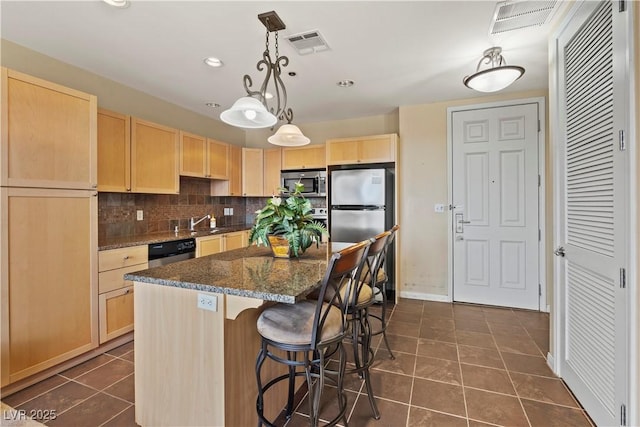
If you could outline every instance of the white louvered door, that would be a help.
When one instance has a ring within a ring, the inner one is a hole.
[[[625,73],[617,62],[625,41],[616,35],[614,20],[619,19],[616,2],[584,2],[558,39],[559,89],[561,181],[558,207],[562,221],[558,224],[565,256],[559,259],[561,298],[561,348],[560,374],[598,426],[620,425],[621,406],[625,401],[627,374],[627,314],[625,300],[625,290],[621,288],[621,276],[626,264],[626,183],[628,175],[624,151],[619,147],[619,131],[625,130]]]

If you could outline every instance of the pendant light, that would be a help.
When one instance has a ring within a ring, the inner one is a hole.
[[[493,92],[501,90],[507,87],[524,74],[525,70],[523,67],[506,65],[506,62],[501,54],[501,47],[494,47],[485,50],[483,56],[479,62],[475,73],[462,79],[465,86],[480,92]],[[483,63],[491,65],[490,67],[482,70],[479,69]]]
[[[275,11],[258,14],[258,18],[266,28],[266,48],[257,64],[258,70],[265,70],[265,77],[259,90],[251,90],[253,83],[251,78],[247,73],[242,79],[247,96],[241,98],[234,103],[232,107],[221,113],[220,119],[230,125],[243,128],[271,128],[280,120],[286,120],[287,124],[282,126],[274,135],[268,138],[269,142],[276,145],[291,146],[305,145],[310,142],[309,138],[305,137],[297,126],[291,124],[293,117],[293,110],[287,106],[287,91],[281,76],[282,68],[287,66],[289,62],[288,57],[279,55],[278,36],[278,31],[285,29],[285,25]],[[271,57],[269,36],[271,32],[275,32],[275,59]],[[268,98],[272,102],[275,107],[269,107]],[[271,91],[267,92],[270,84]]]

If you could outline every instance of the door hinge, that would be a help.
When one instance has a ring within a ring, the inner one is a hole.
[[[626,405],[624,404],[622,404],[620,410],[620,422],[621,426],[626,426]]]
[[[625,12],[627,8],[626,7],[626,1],[624,0],[619,0],[619,12]]]
[[[541,296],[542,296],[542,292],[541,285],[539,282],[538,287],[538,291],[539,289],[538,295]]]
[[[541,130],[541,122],[539,119],[537,122],[537,129],[539,133]]]
[[[624,134],[624,130],[619,130],[619,151],[625,151],[626,147],[625,139]]]
[[[624,268],[620,268],[620,288],[625,289],[626,287],[626,269]]]
[[[538,229],[538,240],[541,241],[541,231],[542,230]]]
[[[538,174],[538,187],[542,186],[541,185],[541,176],[542,175]]]

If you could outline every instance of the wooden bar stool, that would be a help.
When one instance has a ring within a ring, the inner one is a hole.
[[[391,359],[395,359],[391,349],[386,335],[387,321],[386,313],[387,303],[387,299],[386,286],[388,282],[388,276],[385,269],[387,256],[389,249],[395,238],[400,225],[395,225],[388,231],[390,235],[387,239],[383,255],[382,253],[380,262],[377,266],[377,271],[369,272],[363,272],[361,279],[367,283],[371,284],[373,278],[375,278],[372,285],[374,296],[381,293],[382,301],[381,314],[379,315],[369,313],[369,316],[380,320],[380,328],[371,332],[372,337],[382,334],[384,342]]]
[[[256,364],[256,373],[258,392],[256,407],[259,420],[258,425],[274,425],[264,417],[264,403],[265,393],[274,385],[284,380],[289,380],[289,391],[286,412],[287,420],[292,416],[295,387],[295,378],[301,376],[305,377],[309,395],[310,426],[318,426],[321,396],[326,379],[336,385],[339,408],[339,413],[328,425],[336,425],[342,418],[347,424],[346,409],[346,396],[343,389],[343,383],[346,361],[346,355],[342,343],[347,330],[347,305],[359,279],[371,242],[364,241],[333,254],[329,260],[326,272],[321,282],[317,300],[306,300],[293,304],[280,303],[264,310],[257,320],[257,329],[262,338],[261,348],[258,354]],[[264,384],[261,377],[261,367],[267,358],[287,366],[289,372],[273,379]],[[326,358],[336,352],[339,356],[339,369],[333,372],[325,370]],[[287,354],[286,358],[275,353]]]

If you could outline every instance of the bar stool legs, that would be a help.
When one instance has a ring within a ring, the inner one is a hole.
[[[381,325],[380,329],[372,332],[372,337],[382,334],[384,343],[386,347],[390,357],[394,361],[395,357],[390,347],[386,333],[387,323],[386,312],[387,304],[386,285],[386,281],[381,284],[375,285],[375,293],[382,293],[381,315],[369,314],[370,316],[379,320]]]
[[[364,380],[370,405],[375,419],[380,419],[380,414],[375,399],[371,383],[371,378],[369,368],[374,360],[374,354],[371,345],[371,328],[368,319],[368,308],[365,307],[358,310],[354,315],[351,322],[352,328],[352,335],[351,339],[354,347],[354,360],[356,367],[348,372],[351,373],[356,373]]]

